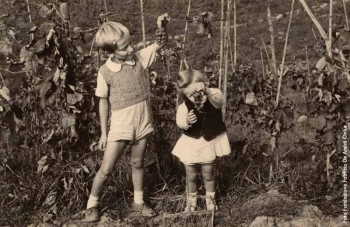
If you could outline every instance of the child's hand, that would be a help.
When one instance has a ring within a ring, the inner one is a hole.
[[[162,15],[157,18],[157,24],[158,28],[165,28],[166,24],[170,21],[170,16],[166,13]]]
[[[106,147],[107,143],[107,136],[105,135],[101,135],[98,146],[99,149],[104,151]]]
[[[192,110],[188,112],[186,119],[187,124],[190,125],[194,124],[197,120],[197,118],[195,114],[194,115],[193,110]]]

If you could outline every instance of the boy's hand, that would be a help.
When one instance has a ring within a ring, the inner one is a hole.
[[[195,114],[194,115],[193,110],[192,110],[188,112],[186,119],[187,124],[190,125],[194,124],[197,120],[197,118]]]
[[[105,135],[101,135],[98,146],[99,149],[103,151],[105,150],[107,143],[107,136]]]
[[[168,13],[166,13],[160,16],[158,16],[157,20],[157,24],[158,28],[165,28],[167,23],[170,21],[170,15],[169,17]]]

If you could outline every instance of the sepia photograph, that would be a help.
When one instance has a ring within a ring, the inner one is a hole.
[[[350,0],[32,0],[0,0],[0,226],[54,227],[256,227],[349,227],[348,181],[350,154]]]

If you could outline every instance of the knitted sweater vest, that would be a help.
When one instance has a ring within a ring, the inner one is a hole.
[[[109,100],[112,110],[117,110],[128,107],[143,101],[150,97],[150,86],[146,72],[146,71],[142,66],[139,60],[135,56],[135,65],[122,64],[120,72],[114,72],[109,69],[106,64],[102,65],[99,71],[103,76],[109,88]]]
[[[226,131],[226,128],[222,119],[222,113],[221,109],[215,108],[207,98],[206,103],[205,101],[202,113],[195,109],[194,104],[190,100],[186,99],[185,104],[188,110],[189,111],[194,110],[194,114],[197,116],[197,121],[193,124],[188,129],[183,131],[185,135],[194,138],[198,139],[202,136],[207,142],[215,138],[222,133]]]

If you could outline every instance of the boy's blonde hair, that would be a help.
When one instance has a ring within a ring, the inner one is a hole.
[[[118,49],[117,45],[117,41],[118,42],[124,39],[130,39],[130,34],[128,29],[123,25],[119,23],[111,21],[109,21],[102,24],[102,25],[97,32],[95,38],[96,44],[102,49],[111,53]]]

